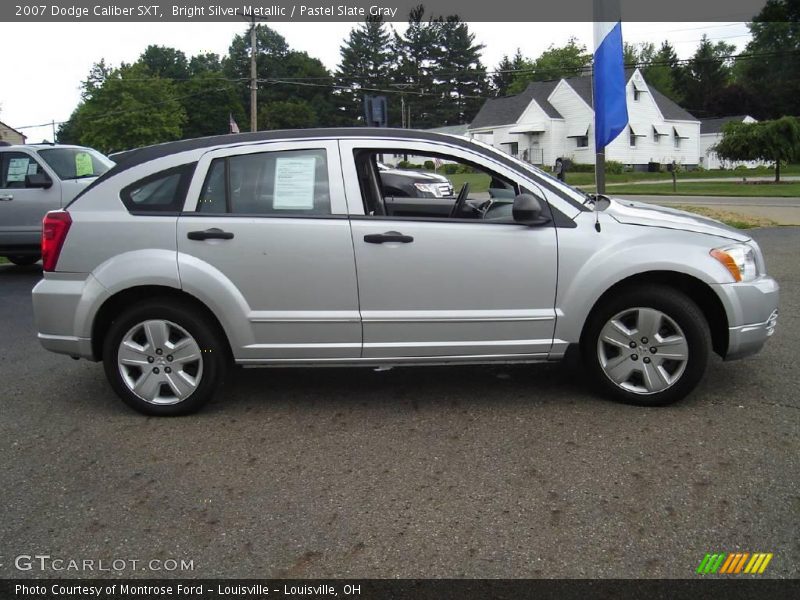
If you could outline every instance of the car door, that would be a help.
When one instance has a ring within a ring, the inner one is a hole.
[[[61,208],[61,192],[58,179],[54,179],[34,155],[19,151],[5,151],[0,153],[0,246],[37,246],[40,242],[42,218],[49,211]],[[42,173],[47,173],[53,181],[53,185],[47,189],[26,187],[26,176]]]
[[[211,279],[219,289],[218,295],[237,299],[216,310],[241,312],[248,326],[245,338],[234,352],[240,361],[268,362],[358,358],[362,344],[354,258],[336,141],[303,141],[242,146],[211,151],[201,157],[187,196],[187,206],[177,222],[178,256],[182,284],[205,294]]]
[[[402,143],[402,151],[437,154],[484,167],[512,180],[519,175],[475,152],[431,142],[364,140],[341,140],[340,145],[357,269],[364,344],[362,357],[378,359],[430,359],[434,357],[468,360],[521,359],[546,356],[552,344],[556,313],[554,309],[556,286],[557,254],[556,232],[552,224],[534,227],[507,222],[443,218],[401,217],[368,213],[361,196],[364,177],[354,159],[368,149],[390,151]]]

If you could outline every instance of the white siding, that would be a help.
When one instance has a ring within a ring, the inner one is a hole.
[[[763,161],[728,161],[720,159],[710,148],[722,139],[722,133],[708,133],[699,135],[699,149],[700,155],[704,158],[702,166],[708,169],[718,169],[722,168],[731,169],[741,165],[751,168],[768,165]],[[753,118],[748,116],[741,120],[745,123],[753,123],[758,121]]]
[[[593,164],[595,160],[594,133],[593,126],[594,114],[592,109],[566,80],[561,80],[554,89],[548,99],[564,119],[550,119],[536,102],[532,101],[515,124],[470,130],[470,135],[488,143],[501,150],[510,153],[510,142],[518,142],[518,157],[528,148],[532,162],[538,163],[537,157],[542,156],[544,165],[552,165],[557,157],[566,157],[576,163]],[[689,166],[698,165],[706,150],[700,146],[700,121],[666,121],[637,69],[626,87],[629,121],[642,135],[637,137],[635,146],[630,145],[630,132],[628,128],[606,147],[606,158],[628,165],[646,165],[650,162],[668,164],[674,161],[679,164]],[[531,124],[540,124],[547,123],[545,132],[537,136],[526,134],[513,134],[509,131]],[[566,137],[589,122],[588,146],[579,148],[577,137]],[[639,92],[638,100],[634,99],[634,82],[635,77],[648,91]],[[675,126],[687,137],[680,139],[679,148],[675,146]],[[653,125],[669,134],[664,136],[654,137]],[[533,145],[537,139],[540,146]]]
[[[549,101],[564,118],[564,125],[560,138],[560,144],[554,147],[554,160],[558,156],[566,157],[577,163],[594,163],[595,157],[593,123],[594,114],[591,108],[563,79],[550,94]],[[588,136],[589,146],[582,148],[578,147],[576,138],[566,137],[569,132],[570,126],[581,125],[585,123],[590,123]]]

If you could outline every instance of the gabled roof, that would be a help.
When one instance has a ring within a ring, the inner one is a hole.
[[[665,120],[675,120],[698,121],[698,119],[683,108],[653,87],[648,86],[651,94]]]
[[[551,105],[547,99],[559,81],[544,81],[542,82],[531,82],[521,94],[490,99],[485,102],[478,113],[469,126],[470,129],[506,125],[516,123],[529,106],[531,101],[535,101],[550,118],[563,118],[561,114]]]
[[[9,126],[1,121],[0,122],[0,126],[4,127],[4,128],[14,132],[18,134],[24,138],[28,137],[26,135],[21,132]]]
[[[524,92],[516,95],[487,100],[470,125],[470,129],[515,124],[534,99],[550,118],[563,118],[557,110],[547,99],[561,80],[531,82]],[[654,88],[648,86],[654,100],[665,120],[679,120],[698,121],[694,116]],[[593,107],[592,76],[578,76],[563,79],[589,107]],[[636,69],[626,69],[626,81],[630,80]]]
[[[700,134],[714,134],[721,133],[722,127],[726,124],[733,121],[742,122],[747,118],[747,115],[740,115],[736,116],[733,116],[714,118],[701,119]]]

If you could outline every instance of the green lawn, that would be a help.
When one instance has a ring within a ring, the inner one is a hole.
[[[641,185],[617,186],[607,188],[607,194],[616,195],[654,195],[677,196],[731,196],[754,197],[800,197],[800,182],[747,184],[743,184],[739,182],[718,182],[696,183],[688,182],[684,183],[678,182],[677,191],[673,191],[672,183]],[[581,186],[586,191],[594,191],[594,186]]]
[[[774,177],[774,170],[770,168],[758,168],[743,170],[706,170],[680,171],[676,174],[678,179],[714,178]],[[606,174],[606,183],[623,183],[641,181],[656,181],[660,180],[671,181],[672,175],[668,172],[651,173],[645,172],[628,172],[620,174]],[[568,172],[566,178],[568,184],[575,185],[594,185],[596,175],[592,172]],[[793,164],[782,167],[781,175],[800,175],[800,164]]]
[[[489,176],[481,173],[461,173],[463,174],[443,175],[450,180],[454,187],[454,193],[457,195],[464,183],[470,183],[470,193],[479,192],[488,192],[490,181],[491,181]]]

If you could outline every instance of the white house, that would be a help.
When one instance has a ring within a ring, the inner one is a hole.
[[[722,129],[725,124],[733,121],[747,123],[754,123],[758,121],[750,116],[743,115],[739,116],[705,119],[701,119],[700,134],[700,146],[701,166],[707,169],[718,169],[722,168],[731,169],[744,164],[748,169],[766,165],[768,163],[757,161],[728,161],[720,159],[712,149],[713,146],[722,139]]]
[[[534,164],[552,165],[558,157],[568,158],[577,163],[594,163],[595,156],[591,77],[583,76],[554,81],[532,82],[521,94],[488,100],[468,127],[468,135]],[[689,168],[697,166],[702,155],[699,149],[700,121],[661,93],[647,85],[639,69],[625,71],[628,79],[626,87],[629,125],[606,149],[606,158],[645,171],[652,162],[664,164],[675,162]]]

